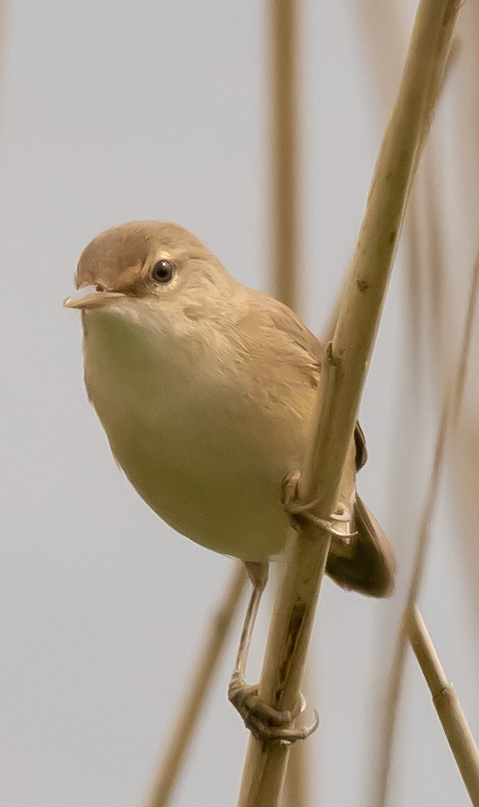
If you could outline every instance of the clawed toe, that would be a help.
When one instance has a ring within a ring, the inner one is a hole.
[[[298,728],[288,728],[288,726],[303,709],[303,699],[301,698],[294,710],[279,711],[265,703],[258,697],[258,687],[246,684],[245,680],[239,672],[235,670],[230,683],[228,693],[229,700],[235,707],[244,721],[246,726],[258,740],[264,741],[277,740],[290,744],[307,738],[315,731],[319,724],[319,717],[315,710],[315,719],[312,725]]]
[[[298,504],[297,500],[298,492],[298,485],[300,477],[300,472],[298,471],[283,480],[283,492],[282,499],[285,510],[293,526],[296,527],[301,518],[308,520],[317,526],[323,529],[333,538],[340,538],[347,543],[358,533],[334,528],[334,523],[351,523],[351,515],[347,509],[340,513],[334,513],[330,515],[329,519],[321,519],[314,514],[313,510],[318,502],[318,498],[306,504]]]
[[[275,740],[290,744],[305,739],[313,733],[319,724],[319,718],[315,711],[315,720],[312,725],[296,729],[288,727],[304,708],[304,701],[301,696],[293,710],[278,711],[260,699],[257,686],[248,685],[245,680],[246,663],[254,624],[262,592],[267,581],[268,565],[263,563],[245,562],[246,568],[253,584],[253,588],[244,623],[234,671],[229,685],[228,694],[229,699],[241,716],[246,726],[258,740],[264,742]]]

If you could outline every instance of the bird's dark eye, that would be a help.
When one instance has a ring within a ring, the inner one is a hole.
[[[152,271],[152,277],[155,282],[163,284],[166,284],[170,282],[173,276],[175,265],[171,262],[167,260],[159,260],[155,265]]]

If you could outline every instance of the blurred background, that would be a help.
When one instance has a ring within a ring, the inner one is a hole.
[[[268,3],[177,0],[30,2],[9,1],[2,16],[0,90],[1,396],[0,693],[0,802],[9,807],[124,807],[143,804],[196,655],[199,641],[220,597],[232,563],[173,533],[137,496],[115,464],[83,386],[79,315],[60,306],[71,290],[78,253],[98,231],[122,221],[146,218],[176,220],[198,235],[242,283],[267,291],[272,289],[271,187],[272,149],[270,102],[271,66],[270,15]],[[320,729],[309,742],[312,806],[370,805],[377,775],[384,693],[431,467],[439,410],[447,381],[457,359],[478,238],[479,186],[478,5],[466,0],[459,17],[459,49],[438,108],[406,222],[361,409],[370,457],[358,487],[390,538],[399,560],[398,591],[391,600],[378,602],[345,593],[325,579],[316,621],[309,698],[321,715]],[[413,0],[340,0],[333,4],[306,1],[301,5],[300,43],[301,314],[317,335],[324,331],[353,250],[379,143],[393,103],[415,11]],[[476,538],[479,504],[478,441],[479,332],[476,326],[462,415],[448,454],[420,606],[448,676],[452,680],[474,734],[479,737],[479,550]],[[415,660],[409,659],[392,771],[391,805],[465,807],[469,802]],[[248,734],[225,696],[239,631],[237,623],[175,798],[176,807],[235,804]],[[269,611],[266,597],[250,663],[249,680],[258,677]]]

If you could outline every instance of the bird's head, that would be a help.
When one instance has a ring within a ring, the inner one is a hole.
[[[65,307],[85,310],[106,308],[115,303],[115,310],[133,300],[144,300],[162,307],[171,305],[176,301],[184,305],[204,305],[232,292],[236,284],[213,254],[194,236],[181,226],[169,222],[135,221],[113,227],[101,233],[90,242],[80,256],[75,278],[77,291],[64,301]]]

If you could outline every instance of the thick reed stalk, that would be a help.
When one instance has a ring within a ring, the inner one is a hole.
[[[300,40],[300,0],[272,0],[270,8],[272,63],[272,117],[271,133],[273,145],[272,154],[272,193],[273,210],[272,275],[273,295],[298,313],[298,278],[300,261],[299,202],[299,150],[298,55],[301,51]],[[295,747],[291,755],[284,796],[284,807],[305,807],[309,804],[307,750],[302,742]]]
[[[313,437],[300,482],[299,497],[302,503],[314,502],[313,511],[320,519],[327,519],[334,510],[340,478],[356,419],[357,411],[377,328],[409,190],[433,112],[460,0],[421,0],[401,84],[388,128],[384,137],[374,174],[366,210],[332,341],[322,370]],[[330,535],[307,520],[305,527],[289,542],[283,576],[278,592],[260,681],[259,694],[266,702],[279,709],[293,709],[299,696],[316,604],[329,548]],[[289,748],[276,740],[265,744],[250,737],[239,799],[239,807],[275,807],[278,803],[288,759]]]
[[[200,654],[192,677],[178,715],[175,719],[168,736],[166,752],[161,762],[149,796],[146,802],[146,807],[164,807],[168,804],[193,737],[212,682],[219,665],[224,647],[230,634],[230,630],[248,580],[245,568],[239,561],[235,566],[233,574],[215,614],[209,623],[207,634],[201,643]]]

